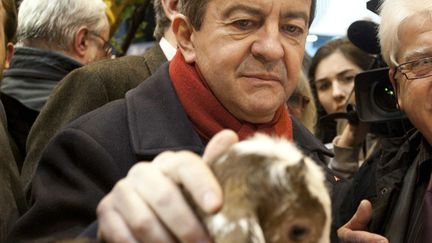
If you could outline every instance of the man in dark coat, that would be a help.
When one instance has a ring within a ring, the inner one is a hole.
[[[176,13],[176,1],[170,0],[155,0],[153,4],[156,14],[156,27],[154,35],[158,43],[146,51],[143,56],[129,56],[111,60],[106,60],[86,66],[76,70],[62,80],[53,92],[47,103],[36,120],[33,127],[30,131],[27,143],[27,153],[22,170],[21,178],[27,192],[30,187],[30,183],[35,173],[43,150],[53,136],[63,127],[80,116],[102,106],[107,103],[117,99],[124,98],[125,93],[129,90],[135,87],[154,73],[163,63],[172,58],[171,52],[175,52],[176,41],[172,31],[170,18]],[[164,13],[167,12],[168,16]]]
[[[126,94],[126,98],[112,102],[77,119],[54,137],[44,151],[32,188],[32,207],[18,222],[11,237],[11,241],[26,241],[74,236],[96,219],[96,207],[103,197],[98,209],[100,237],[108,241],[117,241],[171,242],[173,236],[184,242],[197,242],[207,238],[202,227],[185,201],[177,185],[182,185],[205,211],[213,212],[222,206],[221,189],[204,161],[220,147],[226,148],[239,138],[243,139],[259,131],[294,140],[305,153],[315,158],[326,172],[328,186],[336,184],[336,180],[320,158],[330,154],[296,119],[290,117],[285,102],[295,88],[301,68],[308,28],[313,18],[315,1],[255,0],[188,0],[179,2],[183,15],[175,15],[172,27],[176,34],[179,50],[171,62],[163,65],[150,78]],[[214,145],[201,156],[207,143],[216,133],[221,140],[212,140]],[[233,130],[220,132],[225,129]]]
[[[381,21],[379,35],[381,44],[382,54],[390,69],[389,76],[395,89],[399,106],[404,112],[415,128],[402,138],[386,140],[381,144],[382,149],[374,156],[366,161],[355,177],[340,212],[341,223],[345,225],[338,230],[338,235],[343,242],[432,242],[432,147],[432,95],[432,23],[431,19],[432,7],[432,1],[412,0],[385,0],[381,7]]]
[[[21,183],[20,183],[16,161],[20,159],[17,153],[16,147],[7,131],[7,120],[2,103],[0,101],[0,242],[4,242],[8,232],[14,221],[18,218],[20,211],[25,208],[25,201]],[[13,47],[11,41],[13,41],[15,34],[17,22],[17,17],[15,1],[11,0],[2,0],[0,3],[0,57],[0,77],[7,61],[9,61],[12,53]]]

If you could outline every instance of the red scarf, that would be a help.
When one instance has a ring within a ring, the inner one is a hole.
[[[224,129],[230,129],[236,132],[241,140],[253,135],[255,132],[259,132],[286,138],[292,141],[292,122],[285,104],[280,107],[276,112],[274,118],[269,123],[261,124],[254,124],[239,120],[230,113],[217,99],[205,83],[201,80],[195,67],[186,63],[179,50],[169,65],[169,74],[176,92],[182,105],[184,108],[196,131],[204,138],[208,140],[218,132]]]

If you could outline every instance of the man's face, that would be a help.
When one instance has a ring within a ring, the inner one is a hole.
[[[185,58],[189,62],[195,62],[203,78],[214,94],[227,110],[239,119],[254,123],[262,123],[269,122],[273,117],[276,111],[287,99],[295,89],[300,71],[304,53],[304,47],[308,29],[308,23],[311,0],[211,0],[207,6],[207,10],[203,22],[199,31],[193,31],[190,38],[193,46],[191,58]]]
[[[432,141],[432,127],[431,123],[432,119],[432,77],[411,80],[407,80],[405,76],[398,72],[396,75],[398,91],[398,101],[401,109],[403,109],[414,126],[418,128],[431,144]],[[432,57],[432,22],[429,14],[418,14],[405,20],[401,25],[399,29],[400,45],[397,58],[398,63],[403,63],[420,59],[426,57]]]

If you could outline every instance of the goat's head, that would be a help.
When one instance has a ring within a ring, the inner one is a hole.
[[[201,215],[204,223],[216,243],[228,243],[265,242],[269,243],[290,242],[329,242],[331,213],[330,200],[324,181],[324,176],[320,168],[309,158],[304,155],[291,143],[286,140],[273,138],[263,135],[256,135],[252,138],[236,144],[220,157],[210,164],[223,189],[224,195],[224,206],[216,215]]]

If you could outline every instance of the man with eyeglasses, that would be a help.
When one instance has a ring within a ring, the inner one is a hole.
[[[5,71],[4,78],[1,85],[1,100],[3,101],[8,119],[8,129],[17,145],[21,156],[25,157],[27,135],[35,120],[54,88],[61,79],[74,69],[99,60],[111,57],[112,53],[112,48],[108,41],[109,37],[109,23],[105,12],[106,6],[102,0],[48,1],[42,0],[23,0],[20,6],[18,16],[17,41],[14,55],[11,60],[9,69]]]
[[[432,164],[432,18],[432,0],[385,0],[381,7],[381,22],[379,34],[383,57],[390,67],[389,75],[397,95],[398,105],[405,113],[415,128],[401,138],[385,141],[379,154],[366,161],[355,177],[347,197],[340,210],[341,223],[347,223],[338,230],[338,236],[342,242],[432,242],[432,182],[431,178]]]
[[[146,50],[142,56],[126,56],[103,61],[90,64],[76,70],[65,77],[51,94],[49,99],[36,120],[28,136],[26,150],[27,154],[22,169],[22,179],[26,192],[30,190],[32,180],[36,172],[43,150],[50,140],[60,129],[79,117],[110,102],[124,97],[126,92],[140,84],[153,74],[164,63],[172,59],[176,52],[176,40],[171,25],[171,20],[177,12],[178,0],[152,0],[155,16],[156,27],[153,35],[156,41],[154,45]]]

